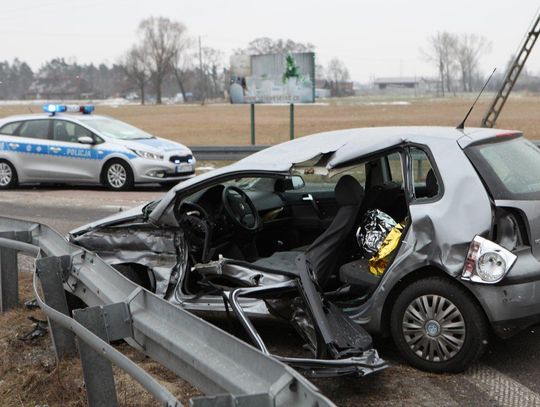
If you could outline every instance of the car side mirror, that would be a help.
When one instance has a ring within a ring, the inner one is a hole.
[[[81,136],[77,139],[80,144],[93,145],[95,144],[95,142],[93,138],[89,136]]]
[[[293,190],[298,190],[304,188],[305,184],[305,183],[304,179],[300,176],[299,175],[295,175],[291,177],[291,185]]]
[[[302,177],[297,175],[292,176],[277,180],[275,186],[275,192],[283,192],[302,189],[306,185]]]

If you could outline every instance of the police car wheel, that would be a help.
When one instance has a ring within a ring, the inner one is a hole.
[[[120,160],[113,160],[108,163],[104,169],[103,174],[103,182],[108,189],[115,190],[127,190],[133,187],[133,174],[128,164]]]
[[[422,370],[439,373],[446,372],[460,372],[478,360],[485,350],[488,336],[488,328],[486,319],[482,309],[465,289],[457,283],[441,277],[430,277],[416,281],[404,288],[395,301],[391,315],[391,332],[395,343],[406,360],[413,366]]]
[[[11,163],[5,160],[0,160],[0,189],[6,189],[14,187],[18,184],[18,179],[17,174],[15,169]]]

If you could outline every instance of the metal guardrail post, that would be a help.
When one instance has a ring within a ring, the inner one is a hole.
[[[68,255],[63,257],[49,257],[36,260],[36,270],[40,280],[45,300],[48,305],[65,315],[69,316],[69,312],[66,298],[63,286],[62,277],[63,270],[66,268],[65,259],[70,260]],[[48,318],[50,330],[51,330],[53,344],[57,358],[59,359],[65,356],[71,356],[76,354],[75,338],[73,333],[69,330],[64,328]]]
[[[111,362],[92,348],[82,340],[78,340],[79,353],[81,360],[89,407],[114,407],[118,406],[117,396]],[[106,324],[106,320],[103,313],[103,307],[97,306],[84,309],[74,310],[74,319],[93,333],[105,341],[109,342]]]
[[[0,313],[6,312],[14,308],[18,305],[18,265],[17,250],[14,248],[0,247]],[[0,232],[0,238],[27,242],[30,238],[29,232],[24,231],[14,231],[12,232]]]
[[[18,304],[18,268],[17,253],[14,249],[0,248],[0,312],[3,313],[15,308]]]

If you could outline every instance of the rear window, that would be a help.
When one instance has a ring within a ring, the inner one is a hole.
[[[486,144],[477,145],[467,148],[467,154],[486,183],[491,193],[495,199],[540,199],[540,149],[522,137],[514,139],[494,142]]]
[[[10,135],[14,135],[16,130],[20,126],[21,122],[11,122],[13,123],[9,123],[0,128],[0,134]]]

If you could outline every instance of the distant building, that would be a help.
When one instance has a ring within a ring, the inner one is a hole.
[[[354,83],[351,81],[342,81],[336,82],[323,79],[316,79],[316,88],[315,92],[317,97],[336,97],[351,96],[355,95]]]
[[[419,77],[383,77],[379,78],[376,78],[373,83],[376,88],[380,91],[388,91],[390,90],[399,92],[402,91],[406,91],[433,92],[437,92],[440,88],[440,82],[438,79]]]
[[[381,91],[389,87],[415,88],[417,88],[420,82],[420,79],[415,77],[386,77],[380,78],[375,79],[374,83]]]

